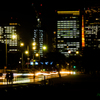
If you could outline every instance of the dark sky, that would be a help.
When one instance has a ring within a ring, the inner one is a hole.
[[[5,22],[8,20],[10,20],[11,17],[15,18],[19,18],[17,20],[20,22],[21,26],[21,30],[20,35],[23,41],[26,41],[27,38],[27,43],[29,43],[32,35],[32,29],[33,31],[35,24],[36,26],[36,17],[35,12],[32,6],[32,4],[33,2],[36,9],[39,13],[39,11],[41,12],[42,10],[42,15],[41,13],[42,18],[42,22],[44,30],[48,33],[49,37],[49,39],[50,41],[54,30],[56,30],[56,18],[55,14],[56,16],[55,10],[73,10],[77,9],[77,10],[85,6],[92,5],[97,2],[97,0],[93,1],[91,0],[89,3],[89,0],[82,0],[84,1],[80,0],[81,1],[75,0],[59,0],[61,1],[54,0],[50,1],[52,0],[33,0],[29,1],[29,0],[28,1],[24,0],[23,2],[16,1],[12,1],[12,2],[8,0],[6,3],[5,1],[0,3],[0,23]],[[41,8],[40,6],[41,2],[43,4]]]

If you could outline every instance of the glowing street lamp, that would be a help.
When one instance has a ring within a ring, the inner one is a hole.
[[[12,38],[15,39],[17,38],[17,35],[12,35]]]
[[[35,48],[37,47],[32,47],[33,50],[37,49]]]
[[[25,54],[29,54],[29,52],[27,51],[25,51]]]
[[[34,42],[31,44],[34,46],[37,44]]]
[[[76,54],[79,54],[79,51],[76,51]]]
[[[23,47],[24,45],[24,43],[20,43],[20,46]]]
[[[71,52],[69,49],[68,53],[70,54]]]
[[[45,46],[43,46],[43,50],[46,50],[48,48]]]
[[[40,56],[38,55],[40,54],[36,53],[36,57]]]

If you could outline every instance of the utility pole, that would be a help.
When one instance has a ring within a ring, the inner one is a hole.
[[[22,70],[23,68],[23,51],[22,53]]]
[[[6,36],[6,70],[7,68],[7,34]]]
[[[29,54],[28,52],[27,61],[28,61],[27,68],[29,67]],[[29,53],[29,46],[27,46],[27,50]]]

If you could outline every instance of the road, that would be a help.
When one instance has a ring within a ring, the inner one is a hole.
[[[37,76],[35,82],[34,81],[35,80],[30,78],[32,78],[31,76],[24,79],[25,78],[20,79],[19,77],[19,80],[28,79],[33,80],[32,82],[30,82],[27,84],[26,83],[21,85],[17,86],[14,87],[14,85],[9,88],[10,85],[8,85],[8,89],[6,86],[4,90],[3,88],[0,92],[0,94],[3,90],[2,95],[4,94],[5,96],[5,94],[9,96],[11,92],[16,98],[18,96],[16,96],[17,94],[20,98],[20,96],[24,98],[28,97],[32,98],[33,97],[41,99],[42,98],[46,98],[47,100],[46,95],[48,98],[55,99],[62,97],[60,98],[66,98],[70,97],[70,100],[73,96],[75,100],[76,96],[77,98],[81,97],[80,98],[89,97],[89,99],[92,97],[100,97],[99,94],[100,96],[100,85],[99,87],[100,81],[100,76],[98,77],[91,77],[91,75],[81,74],[69,74],[71,75],[64,74],[60,75],[63,77],[59,78],[58,79],[58,75],[54,74],[56,75],[47,76],[49,77],[46,76],[46,79],[50,79],[53,83],[52,85],[46,84],[47,85],[42,85],[41,82],[43,81],[39,82],[41,83],[39,84],[32,84],[35,83],[37,79],[38,82],[38,80],[43,80],[44,78],[44,76],[42,75]],[[29,84],[29,83],[33,83],[31,84]],[[1,88],[2,86],[2,85],[0,86]]]
[[[43,78],[48,79],[59,77],[57,72],[55,73],[39,73],[41,72],[35,74],[35,77],[36,75],[35,79],[33,78],[34,74],[30,73],[24,73],[26,74],[20,73],[14,73],[13,85],[14,84],[27,83],[35,83],[43,80],[45,79]],[[0,85],[7,85],[7,80],[5,78],[6,73],[3,73],[3,75],[0,79]],[[66,73],[62,72],[61,74],[62,78],[64,76],[66,76],[71,73]],[[8,84],[13,84],[10,82],[8,82]],[[72,73],[70,74],[76,74],[74,73],[70,72]]]

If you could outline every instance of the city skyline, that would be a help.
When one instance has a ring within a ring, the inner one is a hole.
[[[32,6],[32,4],[35,6],[37,11],[38,11],[39,13],[40,9],[39,7],[41,3],[42,5],[41,4],[42,8],[42,12],[41,14],[42,16],[43,26],[44,30],[48,33],[50,38],[49,41],[50,41],[53,35],[53,31],[57,30],[56,29],[56,11],[59,10],[65,10],[63,9],[68,10],[77,9],[77,10],[81,8],[81,6],[84,6],[88,4],[82,1],[81,2],[75,1],[72,3],[69,1],[68,0],[69,5],[64,4],[64,1],[60,2],[62,3],[56,2],[49,2],[49,3],[42,0],[43,1],[39,0],[37,1],[32,1],[20,3],[14,3],[10,4],[10,1],[7,5],[7,3],[2,3],[4,4],[0,3],[5,7],[2,8],[4,8],[3,10],[5,11],[1,11],[2,15],[0,16],[1,18],[1,22],[6,22],[6,21],[11,19],[11,16],[14,20],[15,19],[21,23],[22,30],[21,31],[21,37],[23,40],[24,42],[27,38],[30,39],[32,34],[33,33],[31,33],[33,29],[36,24],[36,15],[34,10]],[[90,6],[89,2],[88,0],[88,3]],[[79,2],[80,4],[80,5],[78,4]],[[93,4],[92,2],[91,4]]]

